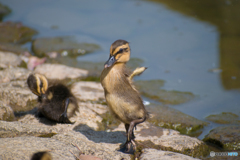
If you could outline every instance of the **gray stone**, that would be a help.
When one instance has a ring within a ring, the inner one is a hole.
[[[31,136],[44,137],[48,137],[52,136],[57,133],[57,129],[50,127],[52,126],[35,125],[37,124],[33,125],[26,124],[19,122],[12,122],[0,121],[0,139],[4,138],[21,137]]]
[[[218,127],[210,131],[210,133],[204,137],[203,141],[207,142],[212,143],[226,150],[240,150],[240,126],[238,125],[234,126],[230,126],[222,127]]]
[[[74,83],[71,89],[72,93],[81,101],[96,101],[105,100],[104,93],[103,89],[100,83],[96,82],[92,82],[80,81],[82,82],[78,82]]]
[[[82,77],[86,77],[89,71],[77,68],[69,67],[64,65],[58,64],[43,64],[38,66],[37,66],[34,71],[34,72],[39,73],[44,75],[49,79],[57,79],[62,80],[68,78],[73,79]]]
[[[187,160],[199,160],[199,159],[188,156],[182,154],[169,151],[164,151],[153,149],[145,149],[141,152],[143,152],[141,155],[140,159],[143,160],[184,160],[182,159]]]
[[[26,80],[24,81],[12,81],[8,83],[1,83],[0,86],[0,100],[7,104],[8,105],[15,111],[27,111],[33,109],[35,106],[36,108],[36,102],[37,96],[32,93],[28,88],[27,85]]]
[[[13,53],[9,52],[6,52],[0,51],[0,68],[3,68],[16,67],[20,65],[22,61],[21,58]]]
[[[22,23],[18,22],[11,22],[7,21],[9,22],[1,22],[0,25],[0,42],[3,43],[14,43],[21,44],[25,43],[29,41],[31,41],[33,35],[37,34],[37,31],[34,30],[28,27],[22,25]]]
[[[151,104],[146,107],[146,108],[149,113],[150,113],[151,117],[151,118],[148,119],[149,122],[155,125],[162,127],[173,129],[180,131],[180,133],[185,134],[192,134],[197,135],[201,133],[199,130],[203,128],[204,126],[208,125],[208,123],[197,119],[193,117],[183,113],[173,108],[167,106],[161,105]]]
[[[53,158],[54,159],[75,159],[74,155],[70,151],[77,155],[81,152],[86,155],[93,155],[100,158],[105,159],[123,159],[121,158],[127,159],[131,159],[129,155],[116,151],[117,144],[95,143],[86,139],[84,135],[79,132],[70,131],[70,132],[62,134],[58,134],[52,137],[53,138],[28,137],[3,138],[0,139],[0,159],[6,159],[10,158],[17,159],[29,159],[33,153],[40,151],[49,151]],[[80,149],[80,151],[76,148],[71,144],[76,144]]]
[[[46,56],[51,52],[57,52],[55,53],[60,54],[63,56],[77,56],[82,55],[93,52],[96,50],[100,49],[100,46],[96,44],[86,43],[79,43],[74,40],[73,37],[69,37],[65,36],[67,37],[62,37],[44,38],[38,38],[33,41],[33,45],[32,47],[33,51],[36,55],[41,57]]]
[[[7,68],[3,70],[0,70],[0,83],[4,83],[16,80],[26,80],[28,76],[28,75],[32,72],[24,68]]]
[[[12,108],[8,105],[7,105],[2,101],[0,99],[0,120],[9,121],[11,121],[15,119],[15,118]]]

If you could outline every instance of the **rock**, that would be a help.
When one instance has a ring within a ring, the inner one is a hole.
[[[30,54],[28,49],[26,48],[22,48],[22,46],[17,44],[5,43],[0,43],[0,50],[3,51],[10,52],[14,53],[18,55],[23,55],[27,53],[28,53]]]
[[[153,149],[145,149],[141,152],[143,152],[141,155],[140,159],[143,160],[184,160],[182,159],[187,160],[199,160],[199,159],[188,156],[182,154],[169,151],[164,151]]]
[[[30,73],[32,72],[28,70],[23,68],[6,68],[8,69],[0,70],[0,83],[4,83],[12,81],[20,80],[24,80],[25,81]]]
[[[1,22],[0,25],[0,42],[3,43],[12,43],[21,44],[25,43],[29,41],[31,41],[33,35],[37,34],[37,31],[34,30],[28,27],[22,25],[22,23],[16,22]]]
[[[46,56],[51,52],[55,52],[64,56],[76,57],[77,56],[82,55],[93,52],[101,48],[100,47],[100,46],[96,44],[86,43],[79,43],[75,41],[72,37],[55,37],[51,38],[38,38],[34,40],[32,45],[32,49],[35,54],[36,55],[41,57]]]
[[[136,130],[134,130],[136,143],[137,145],[137,150],[141,152],[142,149],[147,148],[151,148],[163,150],[168,151],[172,151],[176,152],[195,157],[204,157],[208,155],[209,155],[209,149],[207,145],[202,141],[196,138],[183,135],[180,135],[178,131],[163,128],[155,126],[152,125],[147,122],[143,122],[145,123],[138,124]],[[118,128],[117,128],[113,130],[116,134],[117,132],[115,131],[121,131],[125,132],[125,128],[123,124],[121,123]],[[122,142],[123,144],[126,140],[126,136],[125,139],[123,138]],[[119,137],[121,136],[116,136]]]
[[[154,100],[156,100],[165,104],[171,104],[173,105],[185,103],[191,100],[195,97],[193,93],[189,92],[185,92],[175,91],[176,90],[169,91],[161,89],[160,88],[164,85],[164,81],[162,80],[148,80],[146,81],[137,81],[134,83],[137,87],[137,88],[142,95]]]
[[[207,116],[206,119],[215,123],[224,124],[240,124],[239,116],[233,113],[229,112],[222,112],[221,114],[211,115]]]
[[[71,144],[76,144],[84,155],[92,155],[104,159],[123,159],[130,160],[130,156],[126,154],[116,151],[115,148],[116,144],[95,143],[86,139],[86,137],[79,132],[71,131],[64,134],[58,134],[50,138],[32,137],[33,136],[27,137],[3,138],[0,139],[0,159],[6,159],[14,157],[16,159],[29,159],[33,153],[40,151],[49,151],[53,158],[54,159],[71,159],[75,160],[75,156],[71,153],[72,151],[75,155],[79,155],[79,150]]]
[[[11,11],[7,6],[0,4],[0,21],[2,21],[3,17],[11,13]]]
[[[34,71],[34,72],[39,73],[44,75],[49,79],[57,79],[62,80],[68,78],[73,79],[77,78],[86,77],[88,73],[88,71],[86,70],[75,68],[74,68],[59,64],[43,64],[38,66],[37,66]]]
[[[10,122],[0,121],[0,139],[4,138],[21,137],[31,136],[44,137],[50,137],[57,133],[57,129],[54,128],[50,126],[36,125],[32,125],[26,124],[19,122]]]
[[[90,79],[87,80],[96,81],[100,82],[100,76],[102,71],[104,67],[104,63],[106,62],[96,62],[84,61],[80,61],[75,58],[67,57],[57,57],[59,58],[52,60],[54,59],[47,60],[53,63],[57,63],[55,62],[62,64],[73,67],[85,69],[89,71],[89,75],[93,78],[94,78],[94,80]],[[138,67],[142,65],[143,62],[144,61],[138,58],[131,58],[129,62],[128,61],[127,66],[133,70]]]
[[[240,126],[238,125],[236,126],[230,126],[222,127],[218,127],[210,131],[210,133],[204,137],[203,141],[214,144],[226,150],[240,150]]]
[[[101,101],[105,100],[104,93],[103,89],[100,83],[95,82],[91,82],[81,81],[82,82],[78,82],[74,83],[71,89],[72,92],[76,97],[77,98],[82,101]]]
[[[24,81],[12,81],[8,83],[1,83],[0,86],[0,100],[7,104],[7,105],[11,106],[12,109],[17,112],[22,111],[27,111],[33,109],[35,106],[36,108],[36,102],[37,96],[32,93],[28,88],[27,85],[26,80]]]
[[[208,123],[197,119],[193,117],[183,113],[173,108],[172,108],[162,105],[151,104],[146,107],[147,111],[151,114],[151,116],[147,121],[153,124],[161,127],[174,129],[180,131],[180,133],[185,134],[198,135],[202,132],[198,131],[204,127],[204,126],[208,125]]]
[[[8,104],[7,106],[4,102],[0,101],[0,120],[9,121],[11,121],[15,119],[15,117],[12,109]]]
[[[22,61],[19,56],[18,56],[13,53],[9,52],[4,52],[0,51],[0,68],[3,68],[16,67],[20,65]]]

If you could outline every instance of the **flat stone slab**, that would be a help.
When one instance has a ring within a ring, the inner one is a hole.
[[[92,82],[83,81],[79,82],[74,83],[71,89],[72,93],[81,101],[101,101],[105,100],[104,91],[100,83],[96,82]]]
[[[55,134],[57,134],[57,129],[51,127],[51,126],[33,125],[26,124],[19,122],[12,122],[0,121],[0,139],[4,138],[21,137],[30,136],[43,137],[47,137],[52,136]]]
[[[17,55],[11,52],[6,52],[0,51],[0,68],[5,68],[16,67],[20,65],[22,61],[20,57]]]
[[[25,81],[28,77],[31,72],[31,71],[24,68],[20,68],[16,67],[17,68],[7,68],[3,70],[0,70],[0,83],[4,83],[12,81],[20,80],[24,80]]]
[[[212,143],[226,150],[240,150],[240,126],[238,125],[234,126],[230,126],[222,127],[218,127],[210,131],[210,133],[204,137],[203,141],[207,142]]]
[[[11,108],[15,111],[27,111],[33,109],[35,106],[36,108],[36,102],[37,96],[32,93],[27,86],[27,85],[26,81],[10,81],[12,82],[5,83],[1,83],[0,86],[0,100],[12,107]]]
[[[57,79],[62,80],[68,78],[73,79],[77,78],[86,77],[88,75],[88,71],[83,69],[76,68],[70,67],[64,65],[58,64],[44,64],[37,66],[34,71],[34,72],[39,73],[44,75],[49,79]]]
[[[182,154],[169,151],[164,151],[153,149],[145,149],[141,152],[143,152],[140,158],[142,160],[201,160],[197,158],[195,158],[188,156]]]

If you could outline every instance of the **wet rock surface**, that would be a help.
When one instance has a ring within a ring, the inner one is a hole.
[[[93,52],[100,49],[100,46],[96,44],[84,43],[79,43],[74,40],[73,37],[56,37],[54,38],[39,38],[34,40],[33,42],[32,49],[35,54],[36,55],[41,57],[46,56],[50,56],[51,58],[51,53],[54,52],[59,55],[62,56],[66,56],[75,57],[81,55],[82,55]]]
[[[0,21],[2,21],[3,17],[9,14],[10,13],[11,13],[10,7],[9,9],[7,6],[3,5],[0,3]]]
[[[240,124],[239,116],[233,113],[229,112],[222,112],[222,113],[214,115],[210,115],[205,118],[208,120],[216,123],[223,124]]]
[[[200,133],[201,133],[200,129],[207,125],[208,123],[197,119],[193,117],[183,113],[175,109],[171,108],[167,106],[154,104],[150,104],[150,105],[146,107],[148,111],[151,115],[151,118],[148,119],[149,122],[153,124],[161,127],[174,129],[179,131],[180,133],[185,134],[189,134],[196,135]]]
[[[185,92],[175,91],[173,90],[169,91],[161,89],[160,88],[164,85],[164,81],[162,80],[150,80],[148,81],[136,81],[135,84],[139,90],[142,95],[154,100],[161,102],[165,104],[170,104],[174,105],[178,104],[185,103],[191,100],[195,97],[193,93],[189,92]]]
[[[219,147],[224,149],[225,150],[240,150],[240,126],[238,125],[234,126],[218,127],[210,131],[210,133],[204,137],[206,138],[202,139],[206,142],[211,143],[218,146]]]
[[[0,25],[0,42],[3,43],[11,43],[22,44],[26,42],[31,41],[33,35],[37,34],[37,30],[36,32],[35,30],[23,25],[22,23],[18,22],[1,22]]]

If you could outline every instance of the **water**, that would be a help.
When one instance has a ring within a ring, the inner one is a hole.
[[[196,95],[195,99],[187,103],[171,106],[185,113],[202,120],[208,115],[224,112],[230,112],[240,115],[239,103],[240,95],[240,74],[239,70],[240,58],[239,36],[240,30],[238,26],[240,22],[239,3],[235,1],[210,1],[206,0],[196,1],[163,1],[159,0],[154,2],[150,1],[105,0],[101,1],[81,0],[43,0],[39,1],[25,0],[0,0],[1,3],[10,7],[13,12],[3,20],[6,21],[19,21],[26,25],[39,31],[38,37],[74,36],[77,41],[82,42],[87,42],[99,44],[103,49],[89,55],[78,57],[78,61],[88,61],[99,62],[107,60],[111,43],[118,39],[124,39],[130,42],[132,57],[136,57],[144,60],[144,65],[149,68],[142,76],[137,79],[141,80],[162,79],[166,81],[164,89],[169,90],[188,91]],[[211,123],[199,138],[203,138],[210,130],[219,125]],[[213,69],[217,72],[208,72]],[[30,43],[25,45],[29,47]]]

